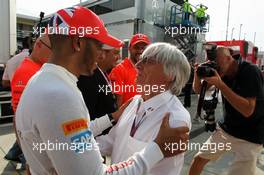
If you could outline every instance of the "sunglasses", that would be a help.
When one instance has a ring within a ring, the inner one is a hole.
[[[51,46],[50,46],[40,39],[38,40],[44,45],[51,50]]]

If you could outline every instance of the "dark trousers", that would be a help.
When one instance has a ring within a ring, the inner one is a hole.
[[[188,12],[184,12],[184,20],[188,20],[189,22],[190,14],[189,12]]]
[[[22,151],[17,141],[16,141],[10,149],[7,154],[8,159],[9,157],[12,158],[17,158],[21,153],[22,155]]]
[[[23,168],[22,169],[26,167],[24,167],[23,166],[26,164],[26,161],[22,151],[17,141],[16,141],[5,156],[5,159],[12,161],[14,161],[22,163],[22,166]]]
[[[204,17],[200,17],[202,18],[197,18],[198,25],[202,26],[201,27],[205,26],[206,20],[206,18]]]
[[[184,107],[191,107],[191,97],[192,85],[193,84],[190,83],[186,84],[186,85],[184,89]]]

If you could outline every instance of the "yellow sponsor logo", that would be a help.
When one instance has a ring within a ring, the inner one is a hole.
[[[66,122],[62,124],[62,127],[65,135],[69,135],[73,133],[78,132],[85,129],[88,129],[88,126],[87,119],[81,118],[79,119],[78,119]]]

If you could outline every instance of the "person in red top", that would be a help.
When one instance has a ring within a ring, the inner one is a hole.
[[[29,57],[25,57],[25,58],[22,62],[21,66],[17,69],[16,74],[16,75],[13,80],[11,85],[12,89],[11,88],[12,96],[12,103],[13,111],[16,111],[17,106],[20,98],[25,87],[30,78],[41,68],[42,64],[35,62]]]
[[[135,80],[136,80],[137,71],[135,65],[139,60],[141,55],[146,47],[146,46],[150,44],[150,40],[147,35],[141,34],[134,34],[130,41],[129,49],[130,57],[125,58],[122,62],[112,69],[111,74],[110,72],[109,77],[112,83],[112,89],[115,94],[116,94],[117,98],[117,103],[119,107],[132,97],[136,95],[137,94],[136,89],[136,84]]]
[[[16,70],[13,77],[11,84],[12,105],[14,112],[16,112],[16,109],[21,96],[23,91],[31,77],[35,74],[48,59],[51,55],[50,41],[47,35],[44,35],[37,39],[37,40],[34,46],[34,48],[32,53],[29,57],[25,57],[21,64]]]
[[[30,56],[25,58],[18,67],[15,72],[11,81],[12,106],[14,113],[15,113],[21,96],[27,84],[30,79],[41,67],[51,56],[51,51],[50,42],[48,36],[49,35],[43,35],[36,40],[33,50]],[[16,141],[10,150],[11,151],[15,149],[19,154],[20,152],[19,158],[22,164],[22,170],[25,169],[25,161],[24,156],[19,146],[17,141]],[[15,125],[16,127],[15,121],[16,119],[14,115],[13,122],[15,130],[16,131]],[[11,160],[7,157],[6,158],[7,160]]]

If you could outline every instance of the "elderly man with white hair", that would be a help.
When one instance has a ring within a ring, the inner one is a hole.
[[[174,128],[186,126],[190,129],[191,127],[191,122],[189,112],[185,109],[180,101],[177,97],[188,80],[190,75],[190,66],[187,59],[181,51],[177,49],[177,47],[167,43],[156,43],[149,45],[143,53],[140,60],[136,65],[138,70],[137,81],[137,88],[140,88],[146,91],[142,91],[141,95],[136,95],[124,111],[118,122],[111,130],[108,134],[97,138],[102,155],[111,155],[112,164],[125,160],[137,152],[143,149],[147,144],[155,139],[157,135],[163,119],[167,115],[169,115],[169,121],[167,124]],[[154,175],[179,175],[181,171],[184,161],[184,154],[183,153],[171,158],[165,158],[152,168],[149,174]],[[163,147],[169,146],[171,150],[172,143],[169,143]],[[150,87],[150,91],[147,91],[145,87]]]

